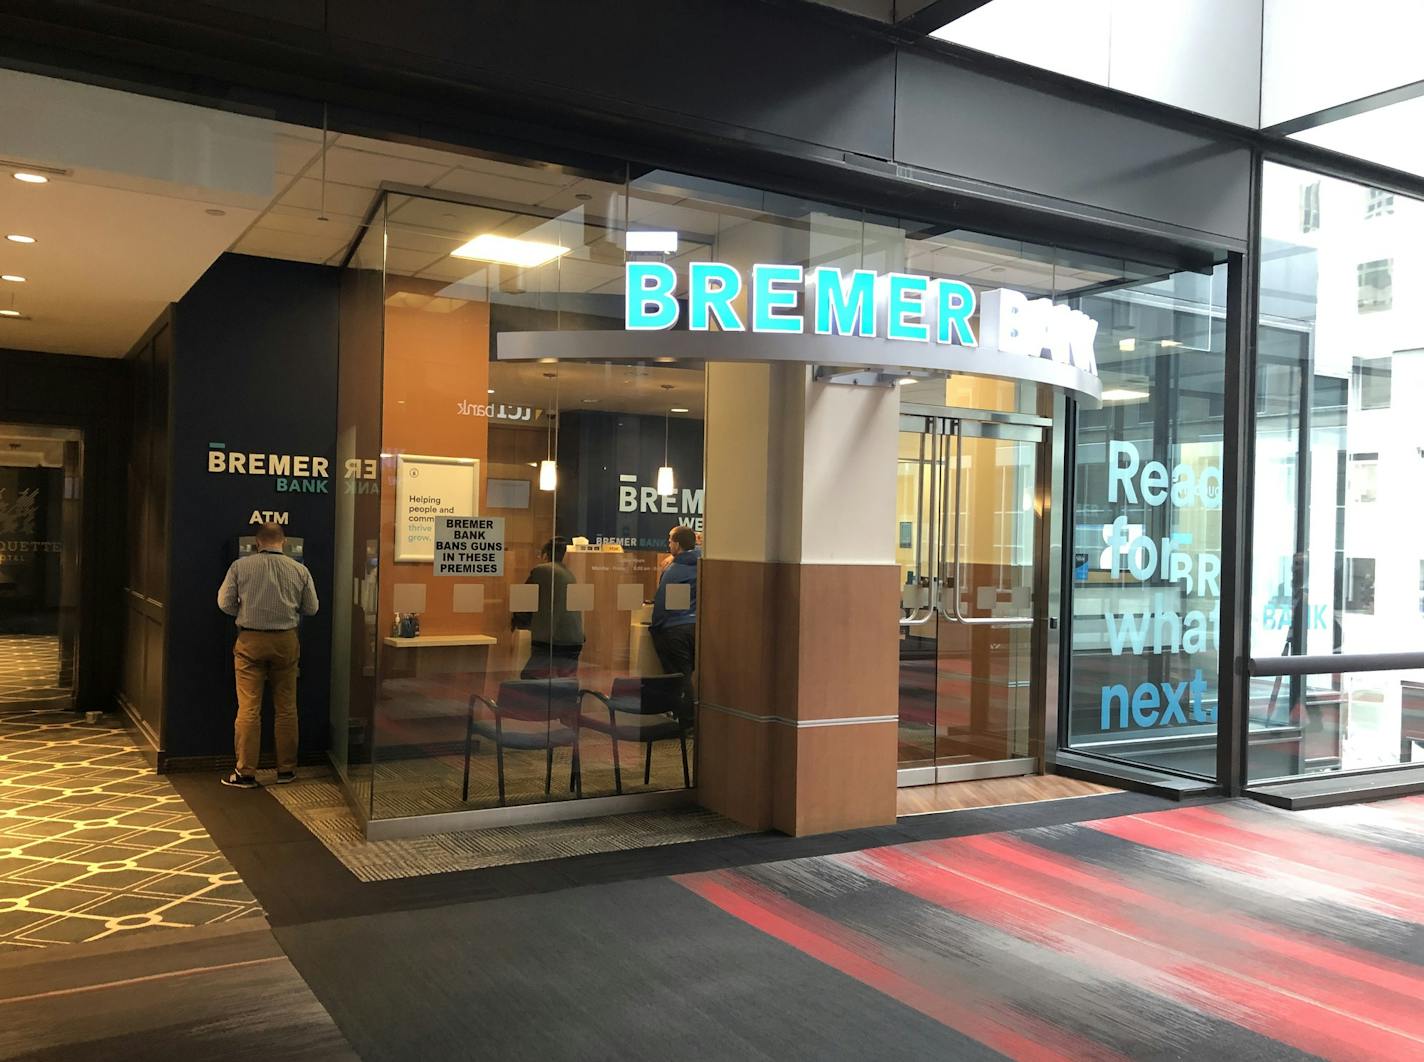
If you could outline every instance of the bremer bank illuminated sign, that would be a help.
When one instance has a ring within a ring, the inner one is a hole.
[[[686,321],[687,331],[749,332],[766,335],[818,335],[980,347],[972,319],[977,311],[984,345],[1003,354],[1049,359],[1097,376],[1094,344],[1099,324],[1088,315],[1045,299],[1030,299],[1016,291],[996,288],[977,300],[974,290],[962,281],[918,275],[818,267],[807,270],[798,265],[754,264],[749,287],[739,269],[725,263],[695,262],[687,266]],[[682,304],[676,295],[678,279],[672,266],[658,262],[628,262],[625,267],[625,329],[633,332],[674,330],[682,317]]]
[[[978,294],[963,281],[901,273],[761,263],[745,271],[721,262],[693,262],[687,266],[685,290],[679,291],[679,272],[663,261],[626,262],[622,328],[497,333],[495,347],[498,360],[591,360],[794,363],[830,369],[829,382],[860,383],[864,372],[874,372],[877,381],[918,373],[970,374],[1049,386],[1096,408],[1102,393],[1094,347],[1099,325],[1083,312],[1004,288]]]

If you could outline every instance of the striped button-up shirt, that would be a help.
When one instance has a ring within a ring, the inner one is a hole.
[[[300,615],[314,615],[318,609],[318,601],[311,575],[305,566],[279,552],[266,550],[241,557],[232,563],[218,592],[217,604],[223,612],[236,617],[237,626],[244,629],[269,630],[288,630],[296,627]]]

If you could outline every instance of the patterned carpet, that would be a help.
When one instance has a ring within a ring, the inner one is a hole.
[[[0,953],[261,916],[262,910],[173,787],[146,764],[122,729],[111,725],[85,726],[69,713],[33,711],[0,715]]]
[[[69,707],[72,691],[59,687],[60,660],[59,639],[56,635],[36,635],[2,634],[0,638],[0,711],[37,708],[61,709]]]
[[[727,913],[984,1046],[986,1057],[1090,1059],[1222,1058],[1424,1059],[1424,796],[1295,814],[1241,801],[1068,825],[912,844],[679,877],[677,881]]]
[[[493,828],[400,840],[366,841],[336,781],[303,781],[266,790],[307,828],[361,881],[379,881],[687,842],[741,835],[753,831],[704,809],[691,807],[569,821]]]

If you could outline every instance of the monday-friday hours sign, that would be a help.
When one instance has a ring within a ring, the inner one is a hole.
[[[505,518],[473,517],[446,517],[434,518],[434,575],[439,576],[500,576],[504,575]]]

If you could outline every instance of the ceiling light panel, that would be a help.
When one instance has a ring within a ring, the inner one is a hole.
[[[487,233],[474,238],[451,253],[451,257],[510,265],[522,268],[531,268],[543,265],[569,253],[569,248],[560,245],[535,241],[515,239]]]

